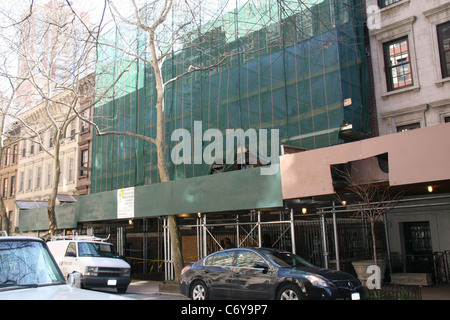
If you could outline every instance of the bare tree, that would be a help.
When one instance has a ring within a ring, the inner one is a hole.
[[[49,231],[53,234],[57,231],[57,225],[55,207],[61,171],[60,162],[60,150],[61,142],[67,137],[68,127],[78,117],[79,101],[79,81],[93,70],[95,61],[92,56],[95,46],[88,41],[89,35],[86,31],[85,24],[81,25],[81,21],[64,3],[50,2],[48,6],[38,6],[32,1],[26,12],[16,20],[12,17],[6,18],[2,16],[3,21],[8,20],[8,30],[2,34],[2,40],[10,55],[9,60],[14,55],[19,67],[5,71],[3,75],[16,89],[12,91],[11,99],[17,106],[18,112],[9,115],[13,120],[18,122],[22,128],[20,136],[15,138],[27,139],[39,145],[41,149],[53,158],[53,181],[48,203]],[[38,103],[43,111],[43,121],[39,123],[22,116],[22,113],[33,108]],[[42,132],[51,132],[52,149],[42,141]]]
[[[345,185],[345,191],[351,195],[354,203],[346,205],[348,210],[353,210],[357,215],[367,219],[370,224],[374,265],[378,265],[378,258],[376,232],[375,227],[377,222],[383,221],[385,214],[394,208],[398,202],[403,197],[404,192],[396,190],[389,186],[389,183],[385,181],[381,182],[373,177],[368,177],[362,174],[358,169],[354,168],[350,170],[341,170],[334,168],[336,176],[339,176]],[[339,202],[343,202],[339,193],[338,196]]]

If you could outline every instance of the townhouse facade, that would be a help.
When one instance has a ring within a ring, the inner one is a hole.
[[[9,221],[9,232],[17,231],[19,227],[18,207],[15,204],[15,197],[17,182],[17,170],[19,154],[19,142],[9,144],[7,140],[6,140],[0,167],[1,194],[6,214]]]
[[[366,0],[370,25],[369,33],[377,109],[380,135],[393,133],[450,122],[450,2],[446,0],[423,1],[417,0]]]
[[[39,133],[39,137],[29,136],[29,139],[23,139],[19,144],[19,158],[17,170],[17,182],[16,201],[32,200],[39,201],[47,201],[51,192],[54,170],[54,147],[52,139],[53,132],[51,128],[48,124],[48,117],[46,114],[46,104],[45,102],[27,111],[21,115],[24,123],[32,124],[33,131]],[[75,119],[68,127],[65,137],[62,141],[60,150],[61,172],[59,184],[59,193],[70,195],[75,195],[78,175],[77,170],[77,165],[79,157],[77,134],[79,122]],[[53,110],[52,114],[56,115],[60,114],[57,110]]]

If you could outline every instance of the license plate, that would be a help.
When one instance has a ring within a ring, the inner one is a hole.
[[[108,286],[113,286],[117,285],[117,280],[108,280],[107,283]]]
[[[354,300],[360,300],[360,293],[356,292],[351,294],[351,299]]]

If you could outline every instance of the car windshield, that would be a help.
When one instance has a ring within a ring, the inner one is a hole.
[[[288,252],[280,251],[266,250],[262,250],[265,255],[274,263],[280,267],[314,267],[314,265],[313,265],[304,259],[292,253]]]
[[[7,288],[65,283],[65,281],[52,257],[42,242],[33,240],[22,240],[14,240],[0,241],[0,290]]]
[[[115,258],[119,258],[119,257],[113,245],[106,243],[81,242],[79,242],[78,245],[79,256],[82,257],[96,257]]]

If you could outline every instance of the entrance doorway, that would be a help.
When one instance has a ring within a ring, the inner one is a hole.
[[[430,226],[428,221],[423,222],[407,222],[403,223],[403,229],[405,252],[405,264],[406,272],[417,273],[433,273],[433,254],[431,234]]]

